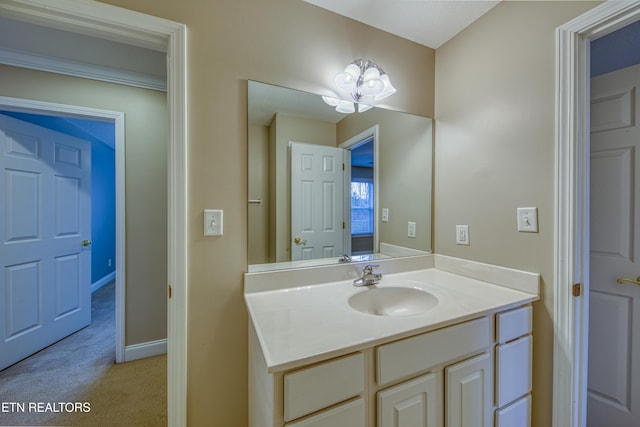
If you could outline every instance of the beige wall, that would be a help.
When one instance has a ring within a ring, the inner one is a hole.
[[[0,65],[0,95],[5,96],[125,112],[126,164],[126,220],[127,224],[126,259],[126,307],[125,344],[130,345],[162,339],[167,337],[166,282],[167,242],[166,228],[167,220],[167,162],[166,93],[46,73]]]
[[[434,51],[331,13],[299,0],[185,0],[178,2],[174,0],[108,0],[107,3],[184,23],[188,26],[188,63],[189,205],[188,374],[188,421],[190,426],[226,426],[241,427],[247,424],[247,315],[243,299],[243,275],[247,267],[247,78],[316,93],[331,86],[333,76],[356,58],[369,58],[380,64],[392,77],[398,93],[388,99],[388,107],[426,116],[433,116]],[[204,208],[224,209],[225,236],[211,238],[201,235]]]
[[[503,2],[466,30],[437,50],[436,57],[435,242],[435,252],[541,273],[542,277],[542,302],[536,303],[534,311],[534,365],[533,426],[550,427],[552,410],[553,306],[554,126],[555,28],[598,4],[594,2]],[[516,207],[536,206],[539,210],[539,234],[519,233],[516,229]],[[469,224],[470,246],[457,246],[454,240],[455,224]]]

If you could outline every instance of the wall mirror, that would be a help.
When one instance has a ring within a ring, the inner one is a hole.
[[[325,104],[320,95],[248,80],[248,255],[249,271],[299,267],[429,253],[432,248],[432,119],[376,107],[362,113],[342,114]]]

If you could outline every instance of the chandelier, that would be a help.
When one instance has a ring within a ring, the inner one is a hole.
[[[380,66],[370,60],[358,59],[348,65],[344,71],[335,76],[334,80],[337,88],[346,98],[350,97],[353,101],[324,96],[321,98],[329,105],[335,107],[336,111],[343,113],[352,113],[356,111],[362,112],[372,108],[375,102],[383,99],[395,93],[396,89],[392,85],[388,76]]]

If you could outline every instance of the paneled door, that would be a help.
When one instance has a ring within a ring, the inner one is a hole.
[[[638,127],[640,72],[639,65],[593,78],[591,82],[591,118],[590,269],[587,427],[611,426],[628,427],[640,425],[640,288],[638,281],[640,274],[640,192],[640,131]],[[618,279],[633,279],[619,283]]]
[[[377,393],[377,414],[378,418],[377,427],[441,427],[443,423],[443,375],[441,370],[437,372],[428,374],[413,380],[402,383]]]
[[[445,418],[447,427],[489,427],[493,425],[492,402],[493,402],[491,360],[489,353],[484,353],[469,359],[465,360],[445,368],[446,400]]]
[[[0,369],[7,367],[51,344],[88,325],[91,320],[90,270],[91,258],[91,154],[90,143],[0,114],[0,201],[0,259],[3,267],[0,276]]]
[[[291,260],[304,260],[340,256],[343,252],[343,202],[344,149],[322,145],[291,142],[290,146],[291,158]]]

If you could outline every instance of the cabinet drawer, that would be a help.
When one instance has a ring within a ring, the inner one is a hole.
[[[532,337],[529,335],[512,342],[497,347],[496,354],[496,403],[499,408],[529,393],[532,387]]]
[[[496,341],[499,343],[504,343],[515,339],[530,333],[532,329],[532,309],[530,305],[503,313],[496,314]]]
[[[362,353],[358,353],[288,373],[284,374],[284,417],[287,422],[348,399],[359,395],[364,389],[364,357]]]
[[[376,376],[378,384],[383,385],[401,379],[416,375],[449,361],[478,352],[490,345],[490,330],[488,318],[482,318],[467,322],[377,347],[377,363]]]
[[[365,408],[364,399],[361,398],[354,401],[324,411],[305,419],[286,424],[285,427],[365,427]]]
[[[531,396],[527,395],[514,403],[504,408],[502,408],[496,411],[496,418],[495,427],[530,427],[531,413]]]

